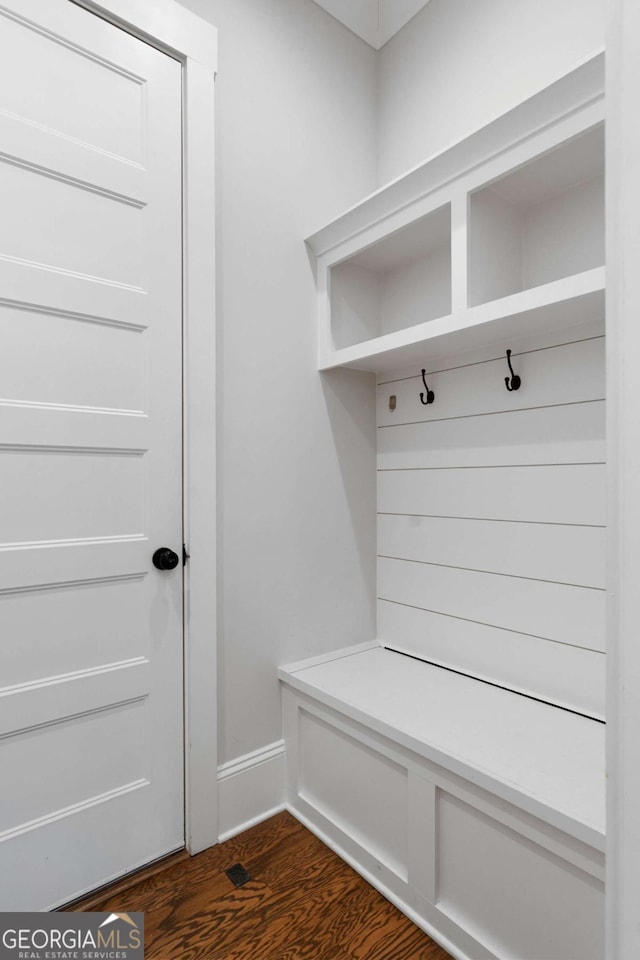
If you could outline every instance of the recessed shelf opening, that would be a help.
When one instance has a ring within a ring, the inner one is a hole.
[[[604,265],[604,126],[599,124],[582,134],[474,192],[470,197],[469,266],[469,306],[475,306]]]
[[[451,206],[447,204],[336,265],[330,271],[332,333],[334,349],[340,349],[447,315],[451,312]]]

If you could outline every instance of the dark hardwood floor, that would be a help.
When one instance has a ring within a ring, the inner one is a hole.
[[[182,853],[137,875],[132,882],[121,882],[75,905],[69,909],[120,912],[141,911],[145,913],[145,960],[347,960],[450,960],[449,955],[415,926],[288,813],[282,813],[236,837],[192,858]],[[239,889],[234,886],[223,871],[239,861],[253,878]]]

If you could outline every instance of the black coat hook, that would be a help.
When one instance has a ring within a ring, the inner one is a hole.
[[[420,395],[420,399],[423,405],[433,404],[435,397],[434,391],[429,389],[425,377],[426,371],[422,368],[422,378],[426,393],[426,398],[425,393],[421,392]]]
[[[505,385],[508,391],[517,391],[521,385],[521,377],[514,373],[511,361],[511,350],[507,348],[506,355],[511,376],[511,380],[509,377],[505,377]]]

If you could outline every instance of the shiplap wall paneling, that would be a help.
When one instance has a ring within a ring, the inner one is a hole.
[[[430,388],[437,390],[437,401],[427,407],[420,404],[419,393],[423,390],[419,368],[398,371],[395,376],[381,378],[378,391],[378,427],[395,426],[402,423],[415,423],[462,417],[476,417],[482,414],[555,406],[605,399],[604,360],[604,337],[592,338],[512,355],[512,365],[523,381],[518,392],[506,391],[504,379],[509,372],[505,353],[495,351],[493,359],[442,369],[424,362]],[[388,399],[391,394],[396,395],[396,410],[389,410]]]
[[[458,517],[540,523],[565,523],[583,525],[602,525],[605,521],[605,464],[559,464],[532,465],[424,468],[420,469],[410,468],[381,471],[379,475],[379,512],[385,514]]]
[[[484,570],[496,574],[598,589],[605,589],[605,530],[601,527],[552,524],[527,524],[503,521],[393,515],[380,515],[378,522],[379,552],[382,557],[397,558],[477,571]]]
[[[388,601],[378,601],[378,629],[381,640],[388,647],[502,686],[508,689],[537,696],[550,703],[567,706],[598,719],[604,718],[605,686],[604,658],[602,653],[513,632],[490,625],[474,622]]]
[[[505,466],[550,463],[561,449],[564,463],[601,462],[604,457],[605,406],[603,399],[556,406],[492,412],[454,419],[444,419],[394,425],[392,429],[378,431],[378,466],[380,470],[432,467]],[[437,375],[428,379],[436,384],[440,381]]]
[[[604,712],[605,575],[604,570],[605,502],[605,426],[604,337],[595,337],[513,355],[512,362],[523,383],[519,392],[507,392],[504,381],[508,369],[504,355],[451,368],[427,370],[427,383],[435,392],[435,403],[425,407],[418,397],[423,388],[420,371],[406,370],[381,378],[378,388],[378,637],[387,646],[601,718]]]
[[[379,586],[380,598],[413,607],[417,607],[475,622],[593,650],[604,650],[605,591],[503,575],[419,562],[382,558],[379,562]]]

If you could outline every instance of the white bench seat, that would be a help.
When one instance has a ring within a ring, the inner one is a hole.
[[[457,773],[600,850],[604,850],[605,826],[605,724],[376,646],[368,649],[344,650],[326,661],[282,667],[279,676],[288,684],[452,772]]]
[[[279,669],[284,689],[289,808],[457,957],[520,957],[535,960],[583,960],[601,957],[605,831],[604,724],[594,720],[388,650],[376,644],[366,644]],[[539,912],[535,934],[528,928],[531,910]],[[494,890],[484,889],[484,877]]]

